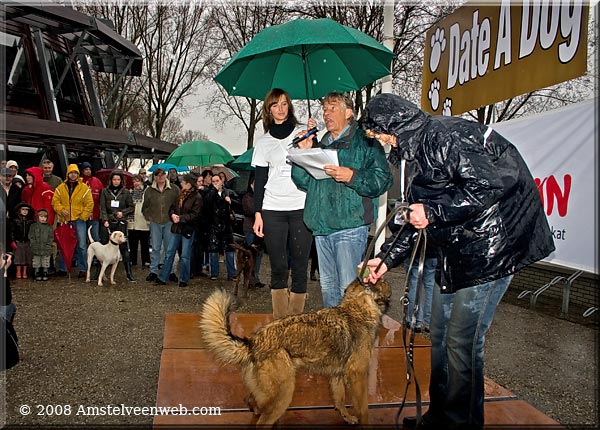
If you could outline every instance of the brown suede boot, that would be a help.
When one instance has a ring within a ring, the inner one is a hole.
[[[272,289],[271,292],[272,300],[273,318],[278,319],[282,318],[288,315],[289,309],[289,298],[288,291],[285,287],[284,289]]]
[[[303,293],[299,294],[291,292],[289,300],[289,315],[300,314],[303,312],[307,295],[307,293]]]

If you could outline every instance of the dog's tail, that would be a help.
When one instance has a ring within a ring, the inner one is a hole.
[[[250,359],[250,351],[247,339],[238,337],[232,334],[229,324],[229,317],[232,298],[230,294],[223,290],[219,289],[210,295],[203,305],[202,316],[200,324],[203,334],[203,338],[207,348],[213,352],[219,361],[225,364],[231,364],[238,365],[247,363]]]
[[[92,237],[91,235],[91,231],[92,227],[91,225],[88,229],[87,233],[90,244],[95,242]]]

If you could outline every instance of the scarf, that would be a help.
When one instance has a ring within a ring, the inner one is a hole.
[[[293,131],[295,127],[290,116],[281,124],[272,124],[269,130],[269,134],[277,139],[283,139],[289,136]]]
[[[179,197],[178,202],[178,206],[180,210],[181,211],[184,202],[192,193],[193,192],[197,191],[192,188],[189,189],[181,191]]]

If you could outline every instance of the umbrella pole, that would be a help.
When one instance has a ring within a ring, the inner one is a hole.
[[[311,118],[310,101],[309,97],[308,84],[308,71],[306,59],[306,50],[305,45],[302,45],[302,58],[304,70],[304,74],[305,88],[307,102],[308,108],[308,117]]]

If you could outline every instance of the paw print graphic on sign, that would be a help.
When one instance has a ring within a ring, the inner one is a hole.
[[[428,99],[429,99],[432,110],[435,111],[437,110],[439,106],[440,98],[439,92],[441,87],[440,81],[436,78],[437,79],[434,79],[430,85],[430,89],[428,92]]]
[[[429,65],[431,73],[435,73],[439,65],[442,53],[445,49],[446,45],[446,41],[443,28],[438,28],[434,33],[431,38],[431,45],[432,49],[430,54]]]
[[[443,104],[442,115],[447,116],[452,116],[451,108],[452,106],[452,99],[448,98],[446,98]]]

